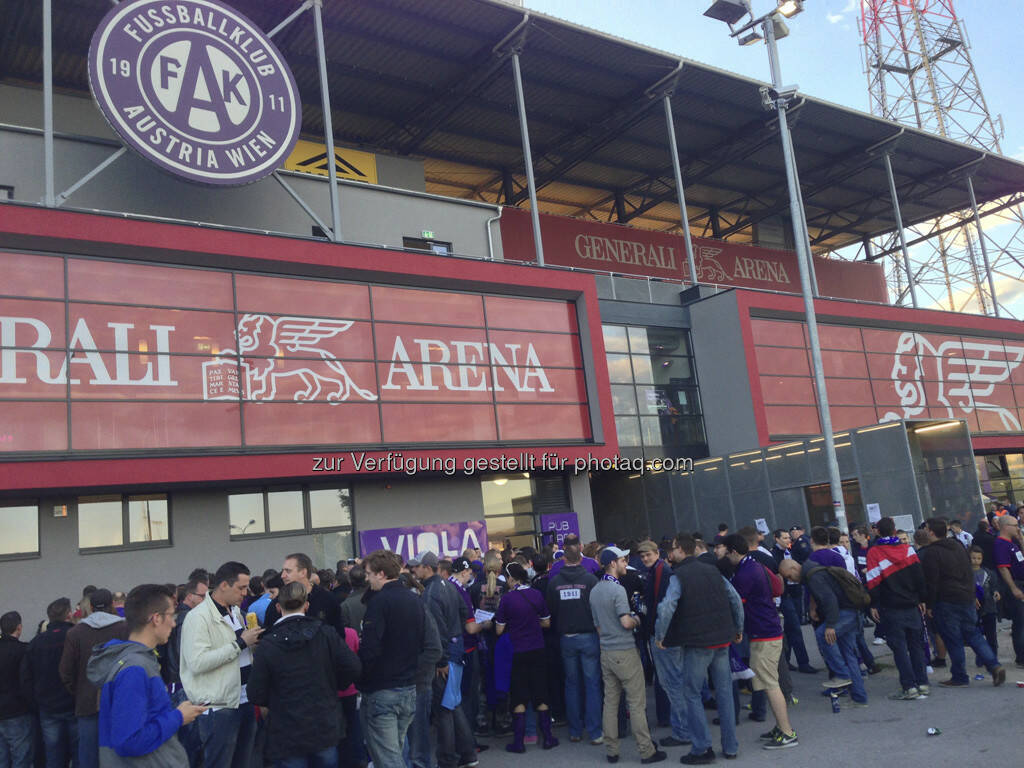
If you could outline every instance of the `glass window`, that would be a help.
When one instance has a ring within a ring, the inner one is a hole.
[[[635,354],[648,353],[650,350],[648,340],[648,329],[640,327],[629,327],[628,332],[630,351]]]
[[[122,497],[118,495],[80,497],[78,501],[78,514],[79,548],[115,547],[123,544],[123,532]]]
[[[350,526],[352,522],[351,514],[352,509],[350,488],[317,489],[309,491],[310,520],[312,529],[321,529]]]
[[[39,552],[39,513],[38,504],[16,504],[0,506],[0,556],[8,555],[31,554]]]
[[[609,378],[612,383],[632,383],[633,379],[629,356],[624,354],[607,354],[607,362],[609,373]]]
[[[634,396],[633,387],[626,385],[612,385],[611,390],[614,414],[635,414],[637,411],[637,402]]]
[[[632,364],[636,383],[650,383],[654,381],[654,375],[650,356],[645,354],[635,354],[631,356],[632,358]]]
[[[232,494],[228,496],[229,514],[229,528],[231,535],[242,535],[266,532],[263,505],[263,493],[258,493]]]
[[[604,325],[602,327],[604,343],[606,352],[628,352],[626,328],[622,326]]]
[[[133,543],[141,542],[162,541],[168,540],[170,536],[168,509],[168,501],[165,494],[128,496],[129,541]]]
[[[653,356],[680,355],[689,355],[688,336],[687,332],[682,330],[659,328],[647,328],[648,349]],[[639,351],[634,348],[634,352]]]
[[[642,440],[645,447],[656,447],[662,445],[662,433],[660,425],[660,417],[656,416],[641,416],[640,419]]]
[[[303,495],[301,490],[285,491],[268,492],[267,497],[267,506],[269,518],[269,531],[287,531],[302,530],[304,526]]]
[[[526,473],[512,475],[498,476],[482,479],[480,485],[488,539],[497,544],[502,544],[506,538],[512,538],[514,546],[520,537],[530,544],[535,546],[536,522],[533,512],[533,484]]]
[[[619,445],[625,447],[637,447],[641,446],[640,437],[639,423],[636,417],[623,417],[617,416],[615,419]]]

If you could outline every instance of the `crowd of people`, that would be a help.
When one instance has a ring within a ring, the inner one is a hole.
[[[504,737],[510,753],[559,747],[558,727],[570,741],[601,745],[607,762],[618,763],[627,731],[643,765],[664,761],[667,747],[686,747],[681,764],[709,764],[717,759],[712,726],[717,726],[721,757],[737,757],[741,693],[750,693],[748,721],[775,721],[760,738],[768,751],[796,747],[791,673],[822,675],[822,694],[856,707],[869,706],[867,678],[878,669],[870,647],[889,644],[900,682],[887,698],[903,701],[928,696],[935,667],[950,667],[943,688],[968,686],[966,648],[998,687],[1007,675],[997,656],[998,619],[1010,619],[1015,666],[1024,668],[1024,554],[1016,511],[984,519],[972,537],[958,522],[933,517],[914,532],[898,531],[892,517],[845,532],[833,527],[730,531],[724,523],[712,540],[690,531],[662,539],[585,545],[572,536],[542,549],[469,550],[450,560],[426,551],[407,561],[383,549],[318,572],[307,554],[286,555],[281,568],[255,575],[239,561],[193,571],[184,584],[140,584],[125,595],[89,585],[78,604],[59,597],[29,643],[17,612],[0,615],[0,766],[206,768],[375,768],[475,768],[491,740]],[[808,622],[826,670],[811,666],[803,627]],[[647,719],[649,686],[654,687],[652,722]],[[668,732],[652,739],[652,725]]]

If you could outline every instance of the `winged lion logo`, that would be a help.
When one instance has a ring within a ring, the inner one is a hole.
[[[706,246],[700,246],[696,248],[697,262],[696,266],[697,278],[700,282],[717,283],[728,281],[728,276],[717,256],[723,252],[723,249]]]
[[[269,315],[248,313],[241,317],[236,332],[238,351],[227,349],[220,352],[220,359],[204,364],[204,379],[208,400],[211,389],[211,376],[217,375],[217,368],[235,365],[225,360],[224,356],[237,356],[244,380],[244,387],[236,384],[229,395],[255,401],[270,401],[275,399],[281,379],[298,376],[301,387],[293,396],[294,401],[310,401],[318,398],[323,390],[328,388],[327,401],[334,405],[347,400],[354,394],[365,400],[376,401],[377,395],[357,384],[334,354],[317,345],[350,329],[354,321],[285,316],[275,319]],[[287,358],[298,353],[314,354],[318,358],[308,359]]]
[[[1024,347],[977,341],[946,341],[936,345],[921,333],[903,332],[898,339],[891,376],[902,412],[887,412],[882,421],[905,419],[922,414],[929,405],[945,407],[949,418],[956,418],[958,411],[968,415],[975,410],[996,413],[1006,431],[1021,431],[1021,425],[1013,411],[1003,406],[985,401],[993,394],[996,384],[1007,381],[1012,373],[1024,360]],[[938,382],[937,402],[926,403],[924,380]]]

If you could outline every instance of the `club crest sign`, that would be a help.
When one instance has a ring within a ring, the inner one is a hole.
[[[93,35],[88,58],[91,90],[107,121],[127,145],[164,170],[193,182],[212,185],[240,185],[257,181],[283,164],[297,141],[301,125],[301,107],[294,78],[277,48],[249,19],[216,0],[130,0],[116,5],[105,17]]]

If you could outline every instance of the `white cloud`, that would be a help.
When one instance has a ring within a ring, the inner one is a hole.
[[[826,16],[828,23],[835,24],[843,20],[844,17],[843,14],[835,14],[828,13]]]

